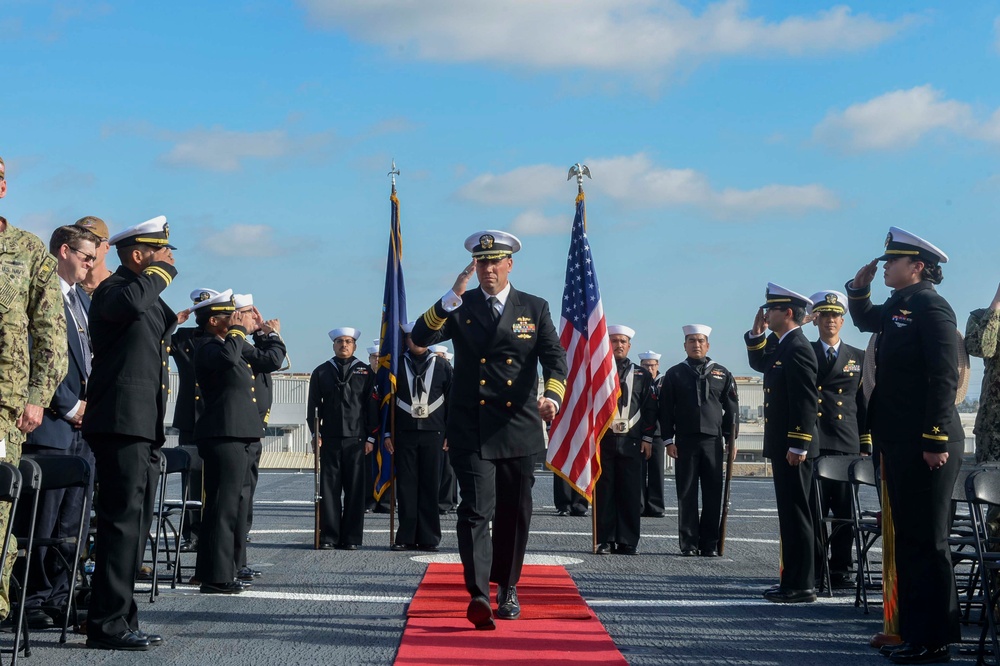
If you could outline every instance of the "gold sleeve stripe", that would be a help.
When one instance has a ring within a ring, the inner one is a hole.
[[[167,272],[160,268],[156,266],[148,266],[143,272],[150,275],[156,275],[162,278],[168,286],[172,283],[172,278]]]
[[[546,381],[545,388],[546,391],[550,391],[556,394],[562,402],[564,397],[566,388],[565,382],[555,379],[550,378],[550,379]]]
[[[230,336],[238,336],[246,340],[246,334],[239,330],[234,329],[230,329],[227,333],[227,337]]]
[[[789,438],[798,439],[808,442],[812,442],[812,435],[804,433],[798,432],[789,432],[788,435]]]
[[[872,442],[872,438],[870,434],[863,434],[860,438],[860,443],[865,444],[871,444]]]
[[[862,300],[867,299],[869,298],[871,293],[869,289],[865,294],[861,295],[849,295],[849,300]]]
[[[924,433],[921,437],[935,441],[947,442],[948,440],[947,435],[935,435]]]
[[[440,330],[446,321],[446,318],[440,317],[436,314],[434,307],[431,307],[423,316],[424,323],[432,330]]]
[[[767,344],[767,340],[766,335],[761,343],[755,345],[747,344],[748,351],[758,351],[765,348]]]

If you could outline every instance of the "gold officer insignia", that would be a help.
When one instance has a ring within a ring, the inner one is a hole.
[[[932,433],[935,434],[939,434],[941,430],[940,427],[936,426],[935,425],[932,429]]]
[[[838,302],[837,295],[830,293],[825,296],[825,300],[827,304],[836,305]]]
[[[900,312],[902,315],[906,316],[910,315],[912,311],[901,309]]]
[[[885,242],[885,246],[887,247],[892,240],[892,234],[890,231],[887,235]]]
[[[168,223],[165,222],[163,228],[163,232],[166,239],[169,239],[169,227]]]
[[[490,234],[485,234],[480,237],[479,241],[481,248],[487,250],[491,249],[496,239]]]

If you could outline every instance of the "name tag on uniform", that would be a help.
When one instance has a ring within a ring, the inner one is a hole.
[[[424,419],[428,418],[429,414],[428,405],[416,404],[411,407],[410,414],[412,418],[417,419]]]
[[[617,434],[627,434],[629,430],[628,421],[627,419],[613,419],[611,427],[613,432]]]

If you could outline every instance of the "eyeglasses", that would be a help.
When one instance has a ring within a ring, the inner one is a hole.
[[[72,250],[73,252],[77,253],[84,262],[95,262],[98,256],[86,253],[79,249],[71,246],[67,245],[68,249]]]

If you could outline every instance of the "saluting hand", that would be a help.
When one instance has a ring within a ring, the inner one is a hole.
[[[455,282],[453,288],[454,293],[459,296],[463,295],[466,289],[471,276],[475,272],[476,262],[474,258],[471,263],[460,273]]]
[[[766,318],[764,309],[758,309],[751,329],[751,335],[755,337],[763,334],[768,328],[768,324]]]
[[[177,313],[177,321],[178,325],[184,324],[189,318],[191,313],[191,309],[186,309]]]
[[[248,334],[257,330],[258,326],[253,313],[248,311],[244,312],[240,311],[234,311],[230,317],[230,326],[242,326]]]
[[[999,286],[997,292],[990,306],[993,311],[997,311],[1000,310],[1000,288]]]
[[[162,261],[172,266],[176,265],[173,257],[171,249],[166,247],[160,247],[153,253],[152,257],[153,261]]]
[[[870,285],[875,277],[877,270],[878,260],[877,258],[859,269],[850,286],[856,289],[861,289]]]

